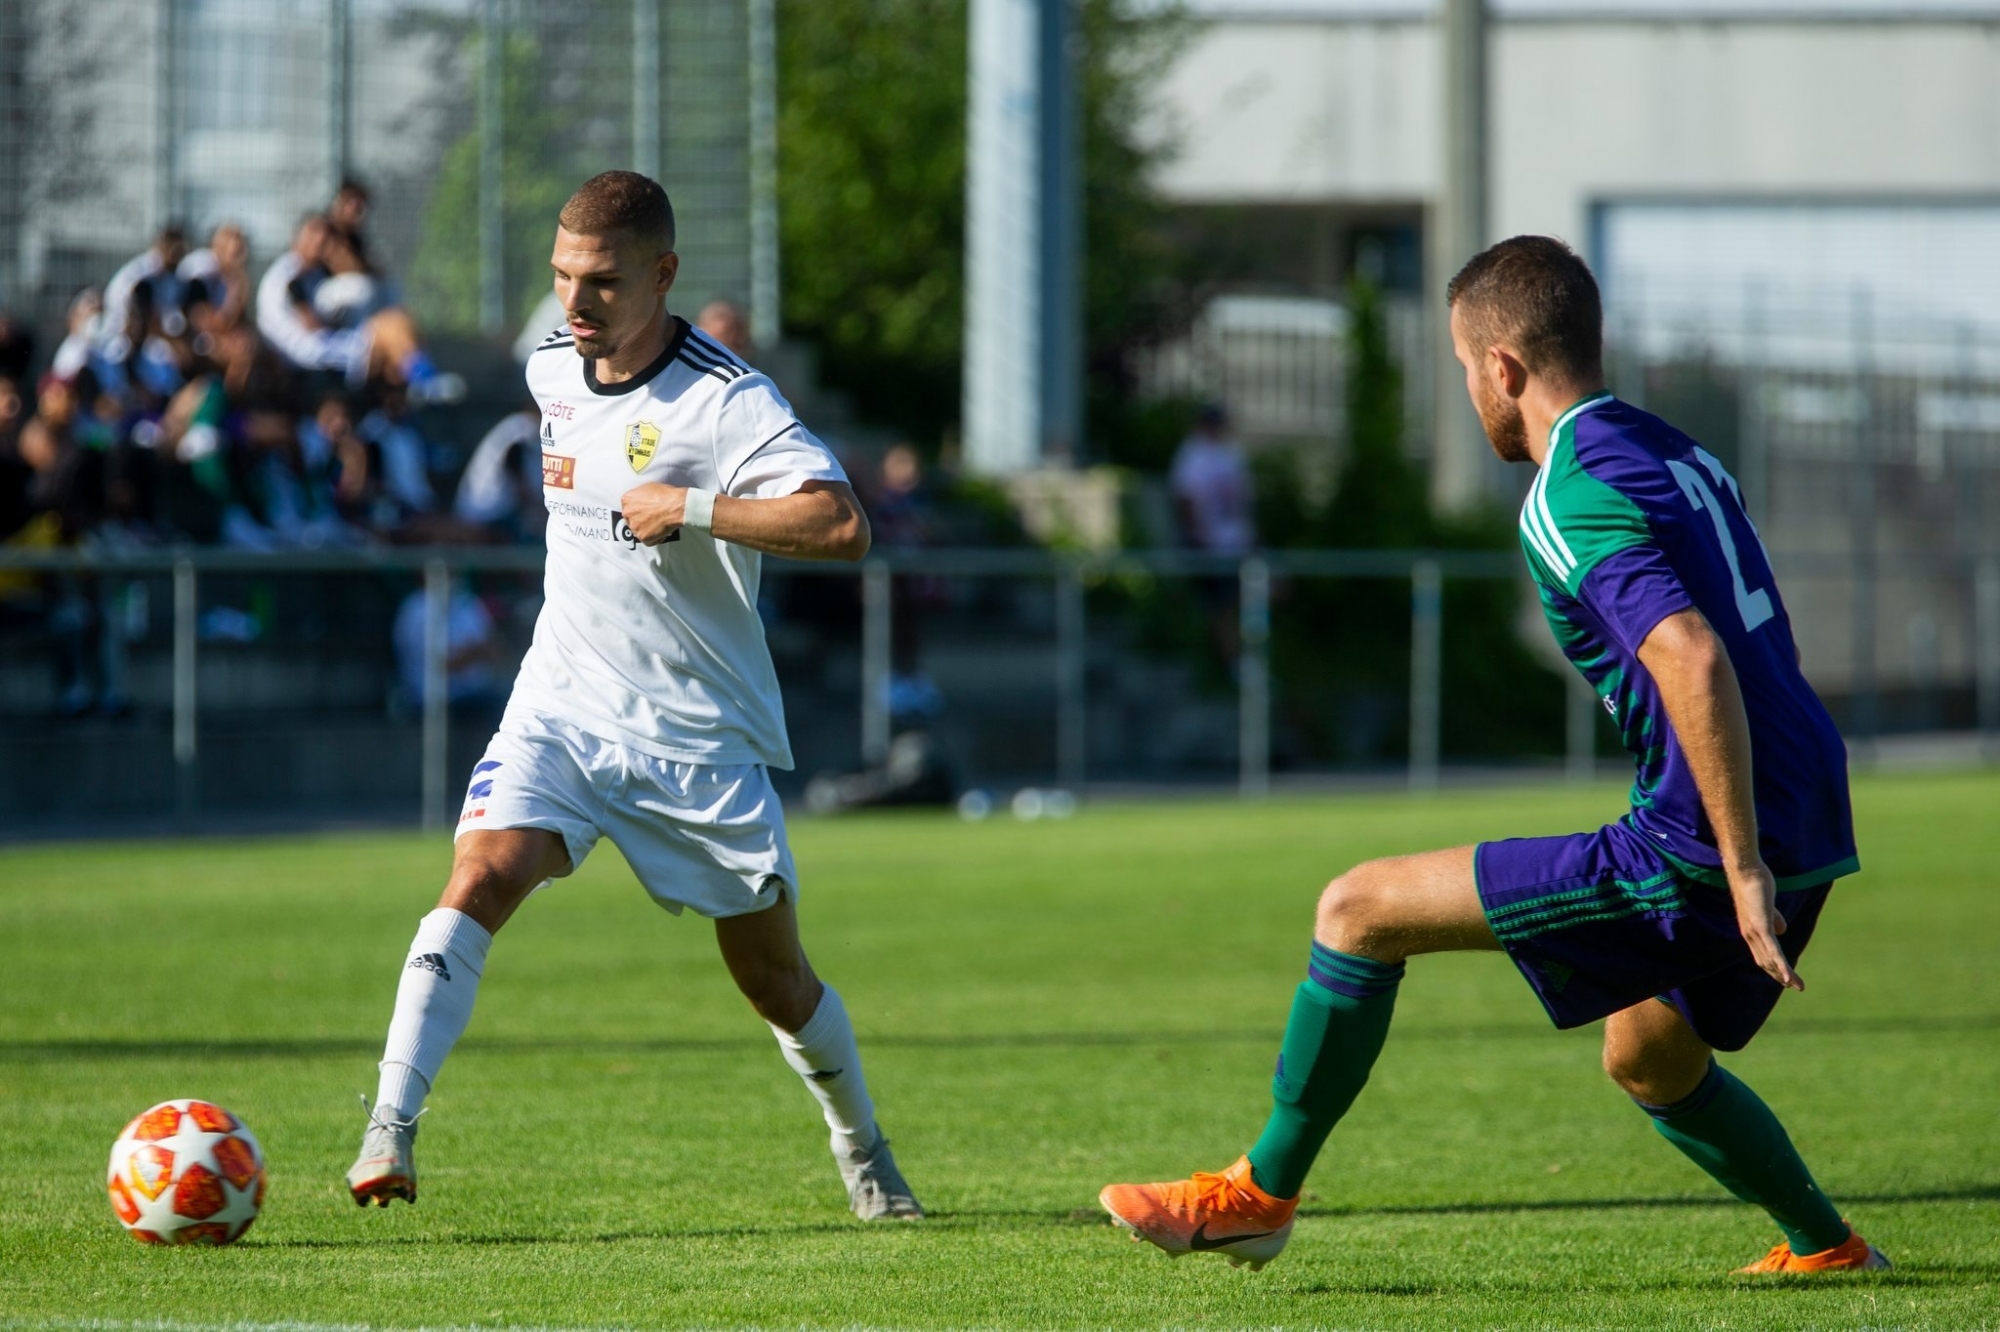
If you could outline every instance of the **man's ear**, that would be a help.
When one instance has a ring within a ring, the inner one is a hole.
[[[665,295],[671,288],[676,280],[678,268],[678,254],[673,251],[668,251],[659,256],[656,272],[656,295]]]
[[[1528,373],[1524,364],[1516,355],[1504,347],[1496,345],[1488,349],[1488,367],[1491,378],[1507,397],[1517,399],[1523,395],[1527,387]]]

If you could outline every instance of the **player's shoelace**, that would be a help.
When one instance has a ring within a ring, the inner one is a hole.
[[[378,1132],[393,1132],[414,1128],[418,1122],[429,1110],[428,1105],[408,1119],[399,1119],[388,1113],[380,1105],[371,1105],[365,1093],[359,1093],[358,1098],[368,1116],[371,1134]]]
[[[1192,1214],[1203,1209],[1216,1212],[1257,1211],[1261,1206],[1257,1200],[1226,1174],[1196,1171],[1189,1180],[1169,1193],[1168,1204]]]

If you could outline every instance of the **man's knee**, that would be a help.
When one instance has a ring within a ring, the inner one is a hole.
[[[1316,919],[1316,938],[1340,951],[1360,953],[1383,942],[1385,920],[1383,912],[1385,877],[1381,861],[1363,863],[1341,875],[1328,884],[1320,896]]]
[[[1693,1093],[1707,1073],[1711,1057],[1708,1051],[1670,1042],[1608,1041],[1603,1051],[1603,1066],[1606,1073],[1627,1095],[1646,1105],[1669,1105]]]

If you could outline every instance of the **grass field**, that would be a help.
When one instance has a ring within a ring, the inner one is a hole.
[[[0,860],[0,1325],[747,1326],[793,1327],[1968,1328],[2000,1325],[2000,776],[1867,779],[1856,787],[1866,873],[1839,888],[1802,970],[1810,985],[1732,1065],[1780,1111],[1824,1184],[1899,1269],[1800,1287],[1728,1276],[1776,1238],[1763,1215],[1733,1202],[1662,1142],[1596,1069],[1596,1030],[1555,1034],[1511,966],[1491,955],[1417,960],[1375,1078],[1318,1163],[1292,1247],[1261,1275],[1129,1246],[1094,1207],[1100,1184],[1222,1167],[1254,1138],[1319,883],[1360,858],[1503,834],[1569,831],[1616,813],[1618,790],[1535,787],[1449,795],[1093,808],[1068,823],[966,825],[931,814],[798,823],[808,945],[853,1011],[884,1121],[931,1220],[867,1228],[848,1218],[814,1108],[728,982],[703,921],[653,909],[608,846],[576,878],[533,900],[495,945],[470,1034],[441,1078],[419,1147],[422,1205],[362,1214],[341,1189],[403,954],[448,859],[441,838],[391,835],[14,848]],[[143,1249],[118,1230],[100,1183],[111,1138],[138,1109],[175,1095],[212,1097],[243,1115],[264,1142],[273,1181],[263,1219],[231,1250]]]

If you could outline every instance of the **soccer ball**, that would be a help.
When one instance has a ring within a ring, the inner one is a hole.
[[[201,1100],[181,1099],[156,1104],[127,1125],[112,1146],[107,1179],[110,1202],[120,1222],[135,1239],[150,1244],[228,1244],[239,1238],[259,1214],[266,1184],[263,1156],[255,1138],[239,1119],[215,1104]]]

